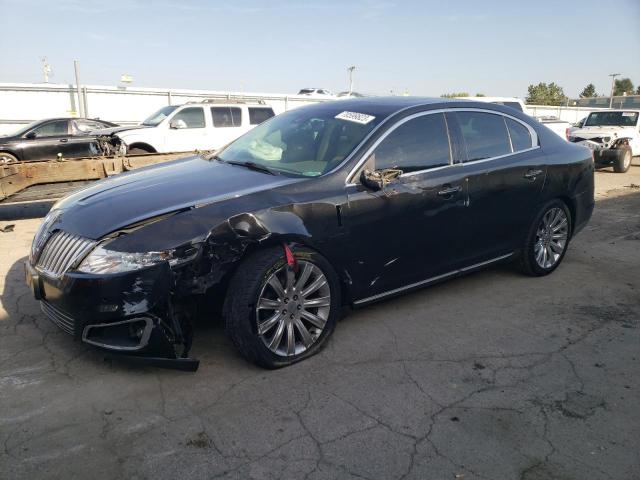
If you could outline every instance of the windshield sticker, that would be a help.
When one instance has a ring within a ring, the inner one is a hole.
[[[335,116],[336,119],[340,119],[357,123],[365,125],[369,123],[375,119],[375,116],[354,112],[345,111]]]
[[[622,112],[622,116],[625,117],[633,117],[637,114],[634,112]]]

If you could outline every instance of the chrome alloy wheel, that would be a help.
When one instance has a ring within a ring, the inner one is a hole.
[[[274,353],[281,356],[293,356],[304,352],[316,342],[322,333],[329,317],[331,302],[331,293],[327,279],[319,267],[308,261],[298,260],[296,268],[285,265],[272,273],[262,287],[256,308],[257,330],[259,336],[266,346]]]
[[[12,156],[7,155],[2,153],[0,153],[0,165],[7,165],[9,164],[16,163],[16,159]]]
[[[569,230],[569,224],[567,216],[564,210],[558,207],[554,207],[545,213],[536,232],[536,241],[534,245],[534,253],[537,264],[542,268],[547,269],[553,267],[559,260],[567,245]]]

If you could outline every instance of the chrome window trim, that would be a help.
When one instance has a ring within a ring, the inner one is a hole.
[[[356,305],[368,303],[409,289],[429,284],[461,273],[465,273],[480,267],[488,265],[508,258],[512,256],[513,252],[508,254],[493,258],[489,260],[473,264],[469,266],[454,270],[450,272],[436,276],[417,282],[377,294],[372,296],[357,300],[353,302]]]
[[[512,155],[530,151],[540,148],[538,144],[538,136],[534,129],[525,122],[509,114],[487,109],[466,107],[459,108],[447,108],[417,112],[402,119],[397,122],[375,142],[372,146],[367,149],[362,157],[354,167],[350,171],[345,180],[345,186],[349,186],[358,185],[353,181],[355,175],[373,152],[379,145],[383,141],[397,128],[408,121],[421,116],[442,113],[451,113],[467,111],[486,113],[498,115],[509,118],[521,124],[527,128],[531,137],[532,147],[528,149],[520,150],[499,156],[483,159],[457,163],[453,161],[452,154],[450,157],[450,164],[448,165],[426,169],[418,171],[404,173],[398,178],[401,178],[423,173],[429,171],[435,171],[446,168],[495,160],[507,157]],[[384,121],[370,133],[371,134],[376,131],[384,122]],[[505,127],[509,136],[508,128],[505,121]],[[360,146],[354,150],[354,154],[359,150]],[[450,144],[451,149],[451,138],[449,135]],[[447,132],[449,130],[447,122]]]

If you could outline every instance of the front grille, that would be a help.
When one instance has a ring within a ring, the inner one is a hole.
[[[51,304],[45,301],[40,302],[42,312],[55,324],[68,334],[73,335],[75,334],[75,320],[69,315],[60,310]]]
[[[78,260],[82,258],[94,247],[95,243],[91,240],[61,231],[57,231],[48,240],[38,258],[36,266],[39,271],[46,275],[53,277],[60,277]]]

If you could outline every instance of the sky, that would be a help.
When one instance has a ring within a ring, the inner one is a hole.
[[[404,93],[435,96],[450,92],[482,93],[489,96],[526,96],[528,85],[543,82],[557,82],[569,97],[576,97],[587,83],[594,83],[599,94],[609,94],[611,85],[610,73],[619,73],[640,85],[640,0],[612,0],[605,2],[590,0],[469,1],[335,0],[314,1],[256,0],[216,1],[180,0],[0,0],[1,33],[0,40],[0,82],[43,82],[41,58],[46,56],[53,69],[52,83],[74,83],[73,60],[79,60],[81,83],[91,85],[116,85],[123,73],[133,76],[132,86],[282,93],[295,93],[303,87],[320,87],[342,92],[348,88],[347,66],[355,65],[354,90],[372,94]]]

